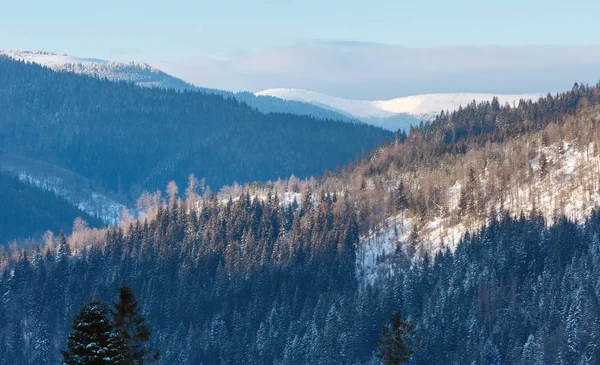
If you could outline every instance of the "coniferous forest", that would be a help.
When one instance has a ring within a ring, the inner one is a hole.
[[[444,251],[371,286],[360,287],[354,274],[358,234],[355,214],[344,199],[324,195],[315,206],[293,210],[277,207],[277,201],[253,202],[247,196],[220,206],[216,201],[207,202],[200,215],[186,213],[185,201],[159,209],[155,220],[107,230],[104,240],[71,252],[65,242],[2,259],[3,272],[0,285],[3,300],[0,315],[2,364],[57,363],[76,309],[89,300],[91,293],[110,301],[124,278],[139,295],[149,324],[154,330],[153,345],[162,350],[161,364],[277,363],[282,364],[347,364],[371,362],[381,326],[398,307],[414,325],[427,346],[413,358],[416,363],[541,363],[590,364],[600,362],[598,302],[600,259],[600,215],[595,213],[582,226],[563,220],[547,228],[542,217],[501,218],[476,235],[466,235],[454,253]]]
[[[97,219],[92,217],[73,206],[70,202],[60,198],[53,193],[35,188],[11,176],[0,173],[0,220],[0,230],[1,244],[30,237],[40,238],[47,230],[58,233],[62,229],[70,233],[74,219],[80,217],[93,227],[99,227],[102,223]]]
[[[124,214],[119,224],[100,229],[94,219],[62,208],[66,201],[35,191],[16,178],[1,178],[3,214],[18,222],[28,215],[26,201],[42,199],[30,223],[73,232],[55,237],[51,234],[30,248],[0,246],[0,364],[61,364],[62,352],[86,350],[75,341],[77,320],[94,319],[103,332],[102,340],[124,346],[108,332],[109,308],[100,303],[116,302],[125,282],[135,293],[150,333],[148,346],[160,350],[158,364],[376,364],[382,329],[405,326],[419,341],[418,350],[409,356],[408,364],[600,364],[600,214],[597,209],[600,198],[600,86],[575,85],[570,91],[517,105],[499,105],[496,99],[443,113],[429,124],[414,127],[334,172],[324,172],[387,139],[387,133],[372,127],[277,114],[263,115],[234,100],[201,93],[138,88],[128,84],[53,72],[36,66],[0,59],[0,100],[9,107],[1,112],[0,144],[11,152],[67,168],[115,190],[157,189],[167,184],[167,194],[143,192],[137,204],[140,215]],[[218,194],[202,189],[193,174],[184,193],[175,184],[197,170],[213,184],[269,179],[294,174],[308,177],[224,187]],[[61,209],[66,215],[45,221],[49,208]],[[3,224],[4,233],[19,227]]]
[[[293,174],[302,178],[332,170],[360,156],[393,136],[391,132],[364,124],[315,119],[311,117],[277,113],[263,114],[234,99],[196,91],[183,91],[143,88],[124,82],[115,82],[63,72],[55,72],[43,67],[0,57],[0,148],[15,154],[53,164],[82,175],[134,201],[144,189],[153,190],[164,187],[171,179],[183,184],[190,173],[205,178],[208,185],[218,190],[224,184],[284,179]]]

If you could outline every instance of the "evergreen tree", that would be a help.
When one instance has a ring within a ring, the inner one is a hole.
[[[546,155],[543,153],[541,153],[539,160],[540,177],[543,179],[544,178],[545,178],[548,172],[548,161]]]
[[[404,211],[408,206],[409,203],[407,198],[406,195],[404,184],[405,183],[401,180],[397,186],[396,189],[396,200],[395,202],[397,211],[400,212]]]
[[[38,332],[37,338],[34,344],[34,352],[33,363],[38,364],[44,364],[52,362],[51,360],[52,356],[51,347],[50,341],[48,337],[48,332],[44,326]]]
[[[97,300],[93,301],[83,306],[73,322],[73,330],[68,338],[66,351],[61,351],[65,364],[70,365],[91,365],[114,364],[123,364],[123,358],[121,354],[123,344],[114,331],[109,316],[109,310],[106,304]]]
[[[57,255],[59,259],[59,260],[63,260],[67,258],[70,254],[70,249],[66,240],[66,237],[63,230],[61,230],[58,238],[57,249]]]
[[[140,307],[132,289],[123,283],[119,289],[119,302],[113,303],[114,309],[110,311],[113,317],[115,330],[122,344],[123,364],[142,364],[146,361],[156,361],[159,357],[158,351],[151,355],[153,349],[147,345],[151,335],[151,329],[145,322],[144,318],[140,313]]]
[[[541,365],[545,363],[544,358],[543,348],[538,339],[533,336],[534,335],[529,335],[528,339],[523,348],[522,356],[521,361],[522,364]]]
[[[403,319],[401,311],[399,310],[392,315],[390,324],[382,326],[382,334],[381,338],[378,342],[378,349],[377,358],[381,360],[384,365],[398,365],[408,362],[415,353],[421,351],[424,347],[424,343],[420,337],[418,337],[413,325]]]

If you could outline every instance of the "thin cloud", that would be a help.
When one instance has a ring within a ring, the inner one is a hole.
[[[434,48],[413,48],[372,43],[337,41],[316,41],[310,43],[291,46],[274,47],[257,52],[238,52],[220,60],[208,58],[190,59],[173,62],[156,63],[165,70],[199,86],[231,90],[259,91],[264,89],[278,87],[307,89],[347,98],[366,99],[383,99],[423,93],[448,92],[484,92],[507,93],[553,92],[568,89],[574,82],[595,83],[600,79],[600,46],[465,46]]]

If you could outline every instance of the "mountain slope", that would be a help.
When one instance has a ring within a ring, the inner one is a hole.
[[[18,179],[22,182],[52,193],[67,201],[88,215],[100,220],[106,224],[117,224],[123,209],[127,208],[129,198],[124,196],[120,196],[101,187],[101,185],[89,179],[58,166],[22,157],[0,150],[0,172]],[[37,203],[33,201],[29,204],[33,206]]]
[[[274,179],[292,175],[307,176],[336,168],[391,137],[392,133],[362,124],[335,122],[325,123],[310,117],[287,114],[262,114],[235,100],[198,92],[141,88],[125,83],[115,83],[69,73],[58,73],[36,65],[0,58],[0,103],[4,106],[0,112],[0,147],[15,154],[59,166],[96,181],[105,187],[124,195],[137,190],[163,188],[170,179],[183,185],[191,172],[214,187],[239,182]]]
[[[130,82],[142,87],[155,87],[167,89],[198,91],[234,98],[264,113],[287,113],[312,116],[319,119],[341,120],[356,122],[356,118],[308,103],[301,102],[266,96],[257,96],[248,92],[235,92],[199,87],[186,82],[147,64],[131,62],[126,63],[116,62],[93,58],[84,58],[48,52],[34,52],[28,51],[0,50],[0,56],[5,56],[20,61],[38,64],[62,72],[72,72],[78,74],[87,75],[109,80]]]
[[[61,54],[45,52],[15,51],[8,50],[4,51],[0,51],[0,56],[5,56],[19,61],[38,64],[52,69],[56,71],[67,72],[92,76],[113,81],[123,81],[130,82],[143,87],[150,87],[171,88],[179,90],[192,90],[196,87],[192,85],[165,73],[147,64],[130,62],[128,63],[114,62],[95,58],[83,58]]]
[[[0,202],[2,202],[0,210],[0,246],[5,245],[14,240],[21,240],[29,238],[39,241],[43,233],[48,229],[56,235],[62,228],[69,234],[75,218],[82,217],[91,227],[97,227],[101,225],[101,221],[88,215],[75,207],[69,202],[48,191],[43,190],[21,181],[16,178],[0,172]]]
[[[391,130],[403,129],[407,130],[409,126],[418,124],[420,120],[428,121],[433,119],[442,111],[456,111],[460,106],[464,107],[473,102],[491,101],[496,96],[502,106],[506,103],[512,105],[522,100],[536,100],[541,96],[537,94],[498,95],[490,94],[466,93],[438,94],[427,94],[403,97],[389,100],[377,101],[355,100],[344,99],[301,89],[268,89],[255,94],[261,96],[269,95],[287,100],[295,100],[310,103],[342,112],[371,124],[378,125]]]
[[[268,89],[257,93],[235,92],[198,87],[163,72],[147,64],[113,62],[94,58],[84,58],[47,52],[0,50],[0,54],[21,61],[40,64],[54,70],[89,75],[114,81],[126,81],[145,87],[171,88],[177,90],[194,90],[234,98],[264,113],[287,113],[312,116],[324,120],[360,121],[394,131],[399,129],[407,131],[411,125],[417,125],[422,121],[431,121],[441,110],[453,111],[472,102],[491,101],[496,95],[475,93],[429,94],[411,96],[381,101],[349,100],[300,89]],[[497,95],[501,105],[508,103],[512,106],[521,99],[536,100],[541,94],[518,94],[514,95]]]
[[[580,86],[576,84],[571,91],[541,98],[537,102],[523,101],[514,106],[502,106],[497,100],[476,104],[472,103],[457,111],[439,115],[430,123],[413,129],[406,139],[400,138],[392,144],[377,150],[367,159],[346,168],[340,174],[303,186],[313,191],[322,188],[348,196],[361,212],[360,229],[362,236],[357,255],[357,275],[364,285],[371,285],[379,278],[393,275],[394,267],[405,259],[418,261],[424,257],[454,249],[467,232],[478,232],[492,219],[504,216],[541,216],[550,224],[563,217],[582,223],[592,210],[600,208],[600,126],[600,86]],[[266,194],[257,190],[257,196]]]
[[[153,332],[152,345],[163,350],[159,364],[372,364],[382,326],[398,308],[428,345],[414,358],[416,364],[580,364],[599,363],[600,311],[600,214],[591,208],[600,205],[600,86],[574,88],[569,92],[512,107],[486,102],[442,115],[342,169],[320,178],[294,179],[225,190],[219,196],[160,199],[147,218],[97,232],[81,231],[69,238],[71,254],[48,247],[0,255],[0,365],[33,363],[50,364],[58,362],[72,317],[93,291],[96,297],[110,300],[123,280],[135,290]]]

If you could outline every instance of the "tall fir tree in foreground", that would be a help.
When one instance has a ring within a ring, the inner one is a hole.
[[[111,311],[113,318],[113,324],[116,334],[119,338],[122,345],[123,364],[132,365],[136,365],[157,361],[160,355],[159,351],[153,352],[152,348],[147,345],[151,335],[151,329],[145,322],[144,318],[140,313],[140,307],[132,289],[123,283],[119,290],[119,301],[113,304],[113,308]]]
[[[113,327],[109,315],[109,310],[108,305],[95,299],[93,301],[83,306],[73,322],[73,330],[68,338],[66,351],[61,351],[64,360],[64,364],[71,365],[93,365],[116,364],[124,364],[122,353],[123,344],[121,338],[113,331]]]
[[[396,365],[403,364],[409,361],[415,353],[424,349],[425,345],[421,338],[417,334],[412,324],[403,319],[401,311],[399,310],[392,315],[390,324],[383,326],[381,339],[378,342],[378,349],[377,358],[381,360],[384,365]]]

